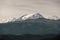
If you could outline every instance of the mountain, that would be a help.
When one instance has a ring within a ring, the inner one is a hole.
[[[21,21],[29,19],[34,19],[45,18],[39,13],[33,13],[35,14],[24,15],[17,19],[16,21]]]
[[[60,32],[60,20],[51,20],[43,18],[38,18],[40,19],[28,19],[21,22],[22,21],[17,22],[17,21],[5,23],[0,24],[0,34],[11,34],[15,35],[28,34],[37,34],[41,35],[50,34],[59,34]]]
[[[52,20],[44,18],[41,14],[37,13],[36,14],[24,15],[17,19],[14,18],[13,21],[14,19],[13,23],[12,21],[5,23],[1,23],[0,26],[0,34],[11,34],[15,35],[28,34],[37,34],[41,35],[50,34],[59,34],[60,32],[60,19],[58,20]],[[23,20],[23,21],[22,22],[22,20]]]
[[[41,14],[37,13],[36,14],[26,15],[24,15],[17,19],[15,18],[13,18],[13,20],[9,22],[5,23],[0,23],[0,40],[1,38],[4,39],[9,39],[10,36],[10,39],[20,39],[18,38],[23,39],[29,39],[29,38],[33,40],[34,39],[35,40],[36,37],[38,39],[39,37],[39,39],[43,38],[41,39],[50,38],[56,37],[57,34],[57,37],[57,38],[60,37],[60,36],[59,36],[58,36],[59,34],[60,35],[60,19],[56,20],[52,20],[44,18]],[[18,37],[16,37],[17,35]],[[1,35],[2,35],[2,36],[1,37]],[[7,35],[9,36],[6,36]],[[13,35],[14,35],[14,36],[13,37]],[[21,37],[19,37],[19,36],[20,36]]]
[[[17,18],[15,17],[4,18],[0,18],[0,23],[4,23],[17,21],[22,21],[30,19],[38,19],[43,18],[53,20],[59,20],[60,18],[59,17],[55,15],[55,16],[48,17],[44,17],[39,13],[33,13],[31,14],[30,14],[26,15],[28,14],[22,15],[22,16]]]
[[[39,13],[35,13],[31,14],[27,14],[29,15],[26,14],[21,16],[22,17],[16,18],[15,17],[14,21],[22,21],[27,20],[30,19],[28,20],[35,19],[46,19],[55,20],[59,20],[60,18],[57,16],[52,16],[52,18],[47,17],[49,18],[47,18],[43,16]],[[12,19],[12,21],[13,21],[13,20]]]
[[[33,19],[44,18],[40,13],[33,13],[35,14],[30,14],[26,15],[26,14],[21,16],[21,17],[18,18],[14,17],[4,18],[0,18],[0,23],[4,23],[17,21],[23,21],[29,19]]]

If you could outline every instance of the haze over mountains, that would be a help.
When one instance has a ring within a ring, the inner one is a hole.
[[[39,13],[33,13],[31,14],[26,14],[21,16],[17,18],[13,17],[5,18],[0,18],[0,23],[4,23],[14,21],[21,21],[29,19],[34,19],[43,18],[53,20],[57,20],[60,19],[58,16],[54,16],[51,18],[46,18],[42,15]],[[53,18],[54,19],[52,19],[52,18]]]
[[[29,19],[33,19],[44,18],[40,13],[33,13],[35,14],[31,14],[27,15],[27,14],[20,16],[22,17],[15,18],[11,18],[11,17],[7,19],[0,19],[1,23],[14,21],[21,21]]]
[[[59,17],[60,17],[60,0],[0,0],[0,18],[5,18],[14,17],[12,18],[16,17],[16,18],[21,16],[25,14],[27,14],[38,13],[36,12],[40,13],[40,11],[44,13],[41,14],[45,17],[52,18],[52,16],[56,16],[55,15]]]
[[[39,13],[33,13],[35,14],[24,15],[17,19],[17,21],[20,21],[21,19],[21,21],[30,19],[34,19],[45,18]]]
[[[3,39],[1,40],[6,40],[4,39],[9,40],[17,40],[21,39],[19,40],[23,39],[24,40],[24,39],[31,40],[39,40],[42,36],[42,39],[48,37],[46,38],[51,37],[53,37],[54,35],[55,39],[57,34],[59,36],[56,38],[60,37],[59,34],[60,36],[60,0],[0,0],[0,40]],[[35,35],[40,36],[38,38],[34,36],[37,36]],[[19,36],[21,37],[16,37],[16,35]],[[32,39],[27,39],[30,37]],[[14,36],[14,37],[11,36],[15,35]],[[25,35],[26,34],[28,35]],[[9,36],[6,36],[7,35]]]
[[[19,18],[19,20],[14,19],[15,21],[11,21],[6,23],[2,23],[0,24],[0,34],[13,34],[14,35],[15,34],[15,35],[21,35],[21,34],[40,34],[40,35],[44,35],[44,34],[59,34],[60,33],[60,19],[59,20],[50,20],[50,19],[47,19],[45,18],[41,15],[39,16],[39,15],[37,15],[38,17],[36,17],[35,13],[34,16],[33,15],[32,16],[30,16],[27,18],[26,16],[24,16],[22,18],[25,17],[25,19],[23,19],[23,21],[20,20],[21,17]],[[31,17],[35,19],[31,19]],[[39,14],[39,13],[36,13]],[[27,15],[28,16],[28,15]],[[34,17],[35,17],[35,18]],[[26,18],[27,18],[27,19]]]
[[[57,20],[53,19],[55,20],[45,18],[40,14],[38,13],[34,13],[36,14],[24,15],[22,16],[16,19],[17,18],[13,18],[13,20],[3,23],[0,23],[0,39],[4,39],[5,40],[5,39],[10,40],[8,39],[13,40],[13,39],[16,40],[16,39],[19,40],[23,39],[23,40],[27,39],[34,40],[32,39],[37,40],[39,40],[48,39],[46,40],[50,39],[48,40],[52,39],[52,40],[60,37],[59,34],[60,36],[60,19]],[[56,38],[56,36],[57,36],[57,37]]]

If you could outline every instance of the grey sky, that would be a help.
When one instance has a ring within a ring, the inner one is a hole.
[[[26,14],[35,13],[41,11],[43,13],[41,14],[47,17],[48,15],[50,17],[54,15],[60,16],[60,0],[0,0],[0,18],[13,17],[18,17],[24,14]]]

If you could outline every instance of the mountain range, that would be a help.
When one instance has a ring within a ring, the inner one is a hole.
[[[22,35],[22,34],[39,34],[39,35],[45,35],[45,34],[59,34],[60,33],[60,19],[59,20],[50,20],[50,19],[47,19],[42,16],[39,16],[36,18],[33,17],[33,16],[29,16],[28,19],[23,19],[23,21],[20,20],[20,18],[22,19],[24,17],[27,18],[24,16],[19,18],[19,20],[17,19],[15,21],[7,22],[7,23],[0,23],[0,34],[13,34],[13,35]],[[31,17],[33,17],[34,19],[31,19]],[[35,15],[34,15],[35,16]]]
[[[56,20],[60,19],[58,16],[52,16],[52,18],[42,16],[40,13],[34,13],[30,14],[26,14],[16,18],[17,17],[13,17],[5,18],[0,18],[0,23],[4,23],[17,21],[23,21],[29,19],[34,19],[43,18],[52,20]]]
[[[31,36],[34,36],[33,38],[33,40],[35,36],[37,37],[37,36],[39,36],[37,39],[40,37],[41,38],[40,36],[42,36],[42,40],[43,38],[48,38],[48,37],[51,38],[51,37],[54,37],[59,34],[60,35],[60,19],[56,20],[47,19],[43,17],[41,14],[37,13],[36,14],[31,14],[31,15],[24,15],[16,19],[14,18],[12,21],[9,21],[5,23],[0,23],[0,35],[8,35],[10,37],[12,37],[11,35],[14,35],[15,36],[18,35],[22,37],[22,36],[26,38],[26,37],[31,37]],[[0,37],[1,38],[2,36]],[[23,35],[21,36],[21,35]],[[9,35],[10,35],[10,36]],[[40,35],[40,36],[39,35]],[[3,39],[3,38],[2,39]],[[12,39],[13,39],[13,38]]]

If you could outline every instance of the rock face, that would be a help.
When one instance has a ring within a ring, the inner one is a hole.
[[[18,21],[30,19],[33,19],[44,18],[41,14],[37,13],[33,14],[25,15],[22,16],[18,19],[16,20]]]

